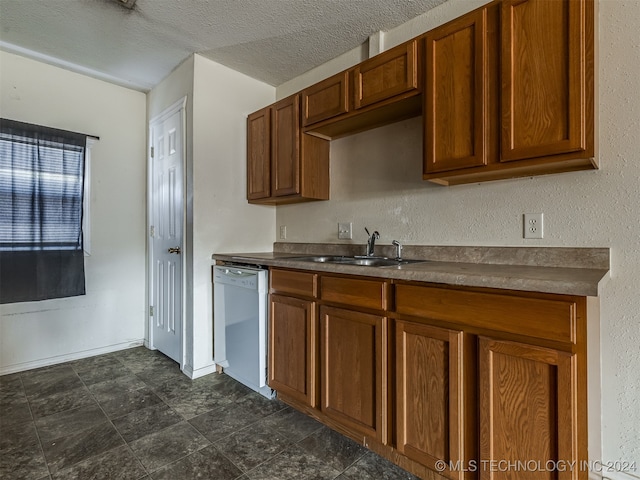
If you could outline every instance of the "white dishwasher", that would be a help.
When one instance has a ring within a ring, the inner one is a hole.
[[[226,264],[214,266],[214,362],[223,368],[226,374],[268,398],[272,398],[274,393],[267,383],[268,276],[268,270],[255,266]]]

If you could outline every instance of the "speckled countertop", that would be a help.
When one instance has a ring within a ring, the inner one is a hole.
[[[609,248],[534,247],[470,247],[448,246],[404,246],[403,258],[424,261],[397,266],[377,267],[311,262],[295,258],[307,255],[362,255],[362,245],[338,244],[301,244],[276,242],[272,252],[252,253],[215,253],[213,259],[221,261],[322,272],[346,274],[474,287],[484,287],[514,290],[586,296],[597,296],[600,288],[609,273]],[[376,249],[376,255],[391,257],[395,255],[394,247],[380,244]]]

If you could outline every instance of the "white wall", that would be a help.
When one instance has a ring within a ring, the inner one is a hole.
[[[612,254],[611,277],[601,290],[602,418],[602,460],[635,462],[640,470],[640,250],[640,100],[638,79],[640,74],[640,0],[618,1],[599,1],[599,137],[601,170],[449,187],[438,186],[422,181],[421,121],[414,119],[331,142],[331,201],[277,207],[277,226],[287,225],[288,242],[337,242],[337,222],[353,222],[355,243],[365,244],[364,226],[381,231],[381,243],[390,243],[394,238],[409,244],[444,245],[505,245],[610,247]],[[485,1],[451,0],[428,13],[388,33],[385,38],[389,45],[409,39],[444,21],[466,12]],[[278,87],[278,99],[351,65],[346,63],[333,62]],[[545,239],[523,241],[521,215],[526,212],[543,212],[545,216]]]
[[[198,371],[213,365],[211,255],[215,252],[250,252],[270,250],[275,239],[275,207],[248,205],[246,198],[246,117],[250,113],[275,101],[275,88],[195,54],[194,77],[193,145],[194,162],[193,167],[193,332],[193,369],[196,376]]]
[[[92,149],[91,206],[92,239],[91,256],[85,258],[87,295],[79,297],[0,305],[0,372],[5,373],[92,355],[142,343],[144,337],[145,297],[145,95],[141,93],[8,53],[0,51],[0,113],[6,118],[100,136]]]

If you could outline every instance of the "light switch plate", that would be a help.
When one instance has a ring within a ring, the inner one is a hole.
[[[280,239],[286,239],[287,234],[286,227],[285,225],[281,225],[279,231],[280,229],[279,235]]]
[[[348,223],[338,223],[338,239],[352,239],[352,223],[350,222]]]
[[[523,237],[526,239],[542,239],[544,231],[543,230],[543,213],[525,213],[523,216]]]

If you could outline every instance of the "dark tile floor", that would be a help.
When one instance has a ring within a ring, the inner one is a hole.
[[[180,372],[177,364],[159,353],[140,347],[128,350],[0,377],[0,478],[40,480],[74,479],[251,480],[336,479],[407,480],[416,478],[343,436],[276,400],[268,400],[225,375],[212,374],[192,381]]]

